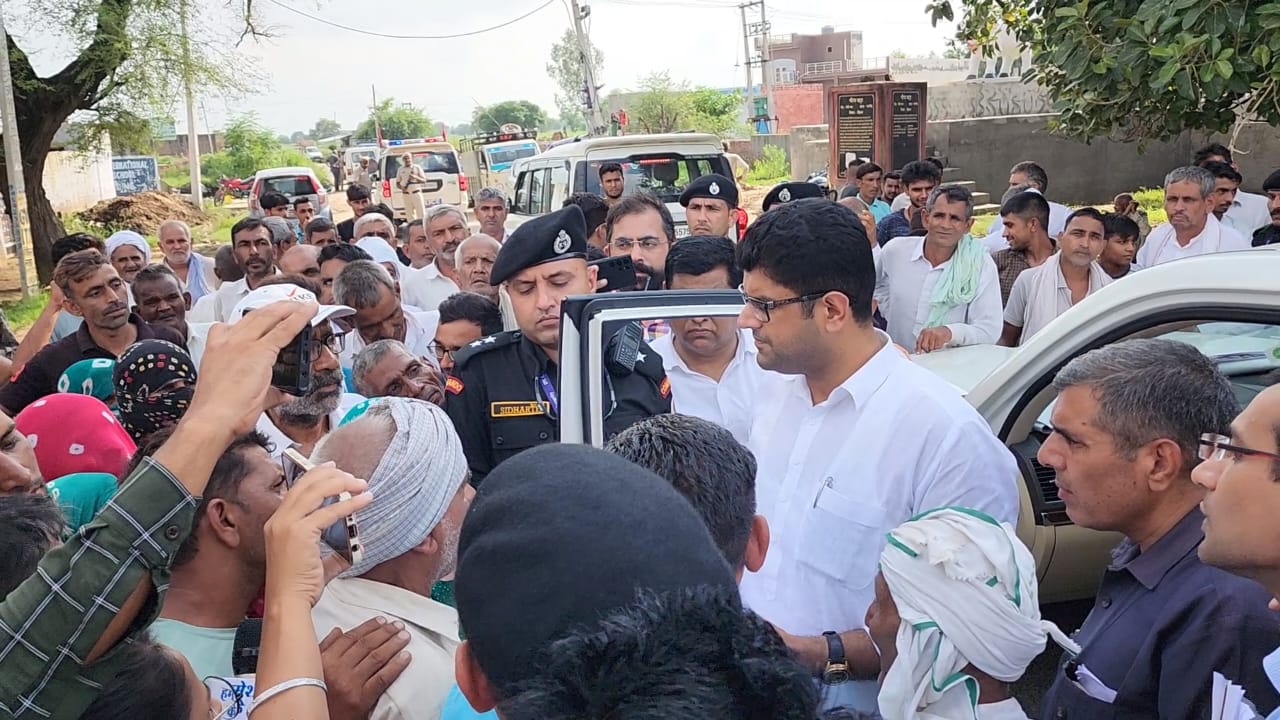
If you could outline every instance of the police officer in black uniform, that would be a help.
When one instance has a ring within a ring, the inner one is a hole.
[[[585,261],[587,231],[584,215],[574,204],[522,224],[506,239],[489,274],[492,285],[505,284],[520,329],[489,336],[455,353],[455,375],[446,382],[446,410],[458,431],[476,486],[498,463],[532,446],[559,441],[560,386],[558,371],[561,302],[566,296],[593,293],[597,285],[596,269]],[[670,389],[659,356],[643,344],[633,371],[623,373],[617,368],[605,371],[604,428],[609,438],[646,417],[670,411]]]

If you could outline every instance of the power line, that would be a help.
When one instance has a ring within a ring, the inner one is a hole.
[[[348,31],[370,36],[392,39],[419,40],[439,40],[469,37],[489,32],[503,28],[525,19],[539,12],[552,4],[556,0],[547,0],[540,5],[526,13],[510,20],[490,27],[462,33],[443,35],[405,35],[389,34],[352,27],[316,16],[290,6],[286,5],[278,0],[268,0],[273,4],[281,8],[325,25]]]

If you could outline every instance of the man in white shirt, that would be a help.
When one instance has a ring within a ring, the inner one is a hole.
[[[756,348],[748,333],[739,330],[736,317],[701,317],[671,320],[672,332],[655,340],[650,347],[661,356],[671,386],[673,411],[710,421],[730,431],[739,442],[746,443],[749,437],[753,407],[764,391],[784,377],[763,369],[756,361]],[[722,236],[693,236],[683,239],[672,247],[666,260],[665,275],[667,289],[731,290],[740,287],[743,275],[736,265],[733,242]]]
[[[182,291],[189,293],[193,303],[213,292],[220,284],[214,272],[214,261],[193,251],[189,226],[185,222],[178,220],[167,220],[160,225],[157,232],[160,249],[163,255],[162,263],[175,273],[180,282]]]
[[[271,440],[273,458],[279,458],[286,449],[293,448],[308,456],[319,441],[337,426],[348,410],[365,399],[361,396],[343,392],[344,377],[338,363],[338,355],[341,350],[345,326],[338,322],[355,314],[351,307],[323,305],[312,321],[311,360],[311,384],[309,392],[268,410],[261,415],[255,429]],[[230,321],[234,323],[248,313],[277,301],[317,302],[316,295],[298,286],[282,282],[269,282],[246,296],[234,309]]]
[[[928,234],[924,237],[901,237],[884,246],[879,256],[875,296],[893,342],[914,352],[929,352],[946,347],[995,343],[1000,334],[1002,313],[999,281],[995,263],[979,242],[968,234],[973,224],[972,195],[963,187],[945,186],[934,190],[926,203],[924,219]]]
[[[758,460],[757,505],[771,527],[770,551],[760,571],[743,577],[742,597],[750,608],[774,624],[801,662],[833,683],[844,669],[854,681],[826,685],[824,704],[875,711],[880,658],[864,628],[864,616],[874,597],[873,583],[885,533],[922,511],[943,506],[975,507],[1000,521],[1015,523],[1018,509],[1017,470],[1013,457],[953,386],[907,359],[872,323],[873,263],[867,237],[858,219],[845,207],[823,200],[804,200],[782,206],[755,221],[738,247],[746,302],[738,323],[752,332],[760,366],[791,376],[757,402],[749,445]]]
[[[1097,261],[1107,242],[1103,215],[1094,208],[1085,207],[1073,213],[1058,240],[1058,251],[1042,264],[1024,271],[1015,280],[1004,315],[1003,331],[998,344],[1014,348],[1024,343],[1054,319],[1088,296],[1112,282],[1111,278]]]
[[[194,304],[188,320],[193,323],[232,322],[232,310],[247,296],[277,272],[275,264],[276,255],[270,230],[262,218],[245,217],[231,228],[232,247],[236,261],[245,274],[241,279],[231,282],[224,282],[216,292],[206,295]]]
[[[1032,161],[1022,161],[1011,167],[1008,187],[1027,186],[1042,194],[1047,193],[1049,180],[1043,167]],[[1047,229],[1050,239],[1056,239],[1065,226],[1066,218],[1072,211],[1064,205],[1049,201],[1050,215]],[[989,252],[995,252],[1007,248],[1009,244],[1003,233],[1003,227],[997,223],[982,241]]]
[[[1223,225],[1234,230],[1245,238],[1250,238],[1256,228],[1246,226],[1251,223],[1239,215],[1231,216],[1230,211],[1239,192],[1243,177],[1230,164],[1214,161],[1209,161],[1200,166],[1214,176],[1215,184],[1210,203],[1210,209],[1216,219]]]
[[[335,302],[355,310],[351,320],[354,330],[348,337],[340,357],[341,366],[352,368],[356,356],[367,344],[384,339],[396,340],[404,344],[415,357],[434,357],[432,345],[439,321],[439,311],[408,310],[402,303],[395,282],[381,265],[373,261],[357,261],[346,264],[333,283]]]
[[[449,205],[436,205],[428,209],[425,220],[426,240],[434,251],[434,260],[419,270],[404,273],[402,288],[406,302],[424,310],[436,310],[441,301],[460,290],[455,264],[457,247],[471,234],[465,215],[456,207]]]
[[[1204,254],[1245,249],[1250,247],[1249,241],[1234,230],[1221,224],[1211,211],[1215,180],[1211,172],[1199,167],[1189,166],[1172,170],[1165,178],[1165,208],[1169,222],[1153,229],[1137,255],[1136,264],[1143,269],[1166,262]]]
[[[1229,220],[1229,225],[1248,238],[1258,229],[1266,226],[1272,222],[1268,206],[1268,198],[1264,195],[1238,191],[1225,215]],[[1231,151],[1226,147],[1217,143],[1211,143],[1197,150],[1193,156],[1193,165],[1204,167],[1210,162],[1223,162],[1230,166],[1238,173],[1239,169],[1233,158]]]
[[[475,492],[467,481],[468,469],[459,438],[444,411],[431,403],[405,398],[383,398],[370,405],[363,415],[333,432],[314,453],[314,462],[334,461],[338,468],[366,479],[374,501],[354,514],[363,556],[327,586],[311,614],[319,636],[334,626],[347,630],[379,615],[402,622],[409,637],[408,651],[414,671],[392,682],[368,717],[384,720],[437,720],[454,680],[454,655],[460,643],[457,612],[431,598],[432,584],[453,574],[456,566],[459,532]]]

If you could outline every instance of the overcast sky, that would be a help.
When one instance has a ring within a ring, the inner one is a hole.
[[[381,98],[389,96],[423,106],[434,119],[450,123],[469,122],[474,105],[525,98],[539,104],[554,117],[554,83],[544,71],[551,47],[570,22],[565,0],[557,0],[527,18],[503,28],[472,37],[441,40],[385,39],[337,28],[300,15],[295,10],[357,29],[401,35],[443,35],[474,31],[507,22],[541,5],[546,0],[490,0],[472,3],[441,0],[256,0],[255,4],[279,37],[243,48],[244,61],[256,63],[271,80],[259,93],[229,104],[217,98],[204,104],[210,124],[219,129],[228,117],[252,108],[270,128],[283,134],[311,128],[319,117],[332,117],[348,129],[367,116],[372,84]],[[674,79],[714,87],[739,87],[745,83],[740,12],[730,0],[591,0],[590,38],[604,52],[603,93],[633,88],[639,78],[666,69]],[[774,33],[817,33],[823,24],[863,31],[866,57],[885,56],[898,49],[914,56],[941,53],[954,29],[949,25],[932,28],[924,11],[926,0],[769,0],[768,10]],[[54,72],[67,62],[69,49],[26,34],[19,36],[41,75]],[[185,132],[185,109],[174,107],[179,132]]]

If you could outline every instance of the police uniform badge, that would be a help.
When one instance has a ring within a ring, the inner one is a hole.
[[[555,241],[553,245],[553,251],[557,254],[562,254],[566,252],[570,249],[572,242],[571,238],[565,230],[561,229],[558,233]]]
[[[720,194],[720,189],[718,183],[712,182],[709,186],[708,191],[711,195],[716,196]]]
[[[792,197],[790,190],[787,188],[783,188],[779,194],[779,200],[782,202],[789,202]]]

